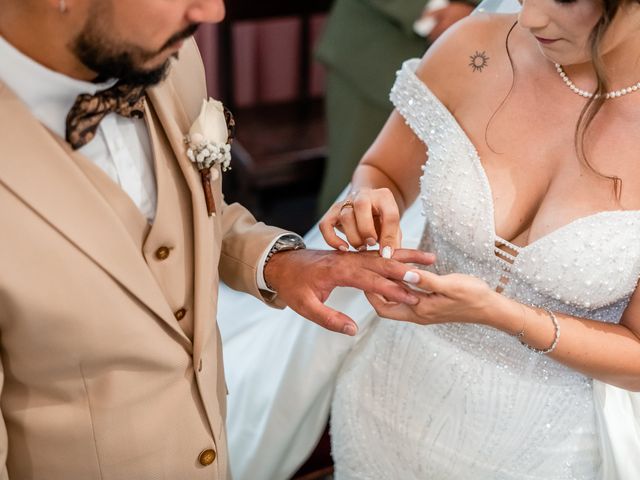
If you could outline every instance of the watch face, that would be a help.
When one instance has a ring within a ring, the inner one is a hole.
[[[293,235],[287,235],[280,238],[276,243],[279,249],[284,249],[303,248],[305,243],[298,237]]]

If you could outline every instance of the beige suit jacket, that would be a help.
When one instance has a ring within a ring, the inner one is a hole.
[[[151,228],[123,191],[87,159],[74,152],[39,123],[11,91],[0,83],[0,324],[1,372],[0,478],[16,480],[153,480],[223,479],[228,477],[224,419],[226,395],[219,334],[216,325],[217,287],[220,278],[233,287],[261,297],[256,282],[256,270],[261,254],[281,231],[256,222],[242,206],[223,204],[219,178],[213,185],[218,215],[208,217],[199,176],[185,155],[184,137],[199,111],[205,88],[203,67],[194,42],[187,42],[166,81],[148,93],[147,121],[153,144],[158,188],[158,208],[156,220]],[[216,452],[215,462],[202,466],[201,451]]]

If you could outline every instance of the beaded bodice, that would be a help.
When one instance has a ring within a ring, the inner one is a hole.
[[[467,273],[483,279],[493,288],[502,290],[503,294],[522,302],[581,317],[610,322],[618,322],[636,286],[640,272],[640,211],[606,211],[580,218],[523,247],[513,245],[498,236],[495,229],[493,199],[489,182],[475,147],[454,117],[414,73],[419,60],[408,60],[403,66],[391,94],[392,101],[411,129],[428,147],[428,160],[423,167],[424,174],[421,179],[421,199],[426,220],[421,248],[435,252],[438,259],[434,269],[439,273]],[[528,363],[524,357],[536,358],[506,335],[490,328],[476,325],[456,324],[436,326],[438,333],[476,352],[492,352],[492,358],[518,370]],[[568,369],[544,358],[539,358],[541,370],[546,377],[553,371],[568,373]]]

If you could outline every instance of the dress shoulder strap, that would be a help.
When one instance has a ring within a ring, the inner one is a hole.
[[[450,130],[452,126],[456,131],[459,127],[455,118],[446,107],[434,94],[429,87],[415,74],[421,59],[414,58],[404,62],[401,68],[397,73],[396,81],[390,93],[390,99],[396,109],[404,118],[407,124],[411,128],[418,138],[428,145],[438,142],[442,137],[445,129]]]

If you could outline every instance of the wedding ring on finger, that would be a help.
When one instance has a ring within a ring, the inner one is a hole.
[[[353,209],[354,207],[354,205],[352,201],[350,200],[346,200],[342,205],[340,208],[339,213],[342,214],[343,210],[347,208],[349,208]]]

